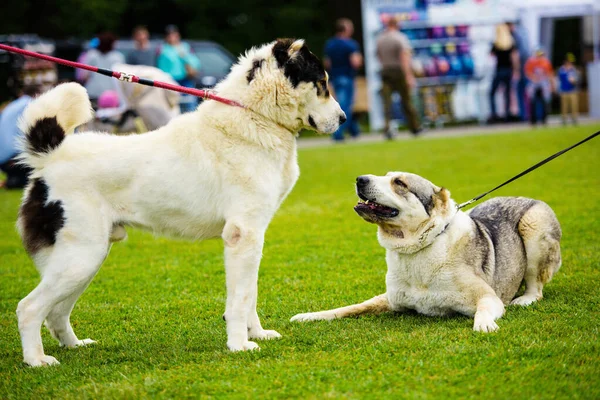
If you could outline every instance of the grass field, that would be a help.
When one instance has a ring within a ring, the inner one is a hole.
[[[43,336],[46,352],[63,363],[57,367],[34,369],[23,367],[15,313],[16,303],[38,284],[38,274],[23,250],[14,225],[21,193],[0,191],[0,398],[178,398],[182,397],[281,398],[453,398],[542,399],[547,398],[600,399],[600,241],[600,138],[586,144],[499,191],[497,195],[520,195],[544,200],[554,208],[563,228],[563,267],[545,290],[545,299],[527,309],[510,308],[499,322],[500,331],[488,335],[472,332],[473,321],[467,317],[433,318],[412,314],[375,316],[329,322],[293,324],[288,319],[295,314],[359,302],[384,292],[385,261],[375,236],[376,229],[354,214],[355,195],[352,188],[356,176],[365,173],[383,174],[389,170],[412,171],[450,189],[455,200],[464,201],[514,175],[539,160],[595,131],[599,126],[544,129],[500,135],[421,140],[300,150],[301,178],[268,229],[259,282],[259,313],[265,328],[279,330],[282,340],[261,343],[261,352],[231,354],[226,349],[225,323],[221,320],[225,299],[222,245],[219,240],[194,243],[159,238],[130,229],[128,242],[116,244],[98,275],[76,306],[71,319],[78,337],[98,339],[96,346],[70,350],[60,348],[45,330]]]

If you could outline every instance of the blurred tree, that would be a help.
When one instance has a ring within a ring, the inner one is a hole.
[[[325,39],[331,34],[333,21],[330,10],[331,2],[320,0],[289,0],[279,3],[263,0],[213,1],[187,0],[156,0],[150,1],[130,0],[23,0],[19,1],[8,1],[9,5],[3,7],[4,15],[9,17],[2,21],[1,33],[35,33],[44,37],[59,39],[70,37],[86,39],[103,30],[110,30],[121,36],[129,36],[133,27],[139,24],[147,25],[152,34],[162,35],[167,24],[179,25],[183,38],[213,40],[237,54],[251,46],[270,41],[278,37],[304,37],[315,53],[320,54]]]

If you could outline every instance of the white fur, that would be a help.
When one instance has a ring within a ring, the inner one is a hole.
[[[196,240],[222,237],[225,244],[227,347],[233,351],[258,349],[258,345],[248,339],[268,339],[280,337],[277,332],[263,329],[256,311],[258,267],[261,259],[265,232],[273,216],[299,177],[295,137],[300,128],[310,128],[308,120],[312,112],[319,131],[329,133],[337,130],[342,110],[333,98],[315,100],[316,90],[313,84],[302,84],[294,89],[272,56],[273,43],[248,51],[232,69],[228,77],[215,88],[221,96],[241,102],[248,108],[233,107],[212,101],[205,102],[194,112],[179,116],[162,128],[142,135],[118,136],[89,132],[68,136],[57,149],[43,156],[25,155],[25,162],[35,168],[33,176],[42,178],[49,188],[49,201],[61,201],[65,215],[65,225],[58,233],[55,244],[33,255],[42,276],[41,284],[20,302],[17,310],[25,363],[34,366],[58,363],[55,358],[44,355],[39,329],[43,320],[61,344],[71,347],[92,343],[90,339],[78,340],[69,324],[69,315],[77,299],[98,271],[113,242],[126,237],[123,225],[134,225],[160,234],[183,237]],[[69,130],[91,117],[89,101],[84,89],[74,83],[60,86],[36,100],[28,108],[21,126],[25,130],[43,116],[57,116],[61,125]],[[246,80],[254,60],[264,60],[251,83]],[[290,49],[293,55],[301,46],[297,42]],[[21,219],[18,229],[24,229]]]

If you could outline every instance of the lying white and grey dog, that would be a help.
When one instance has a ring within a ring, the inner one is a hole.
[[[125,239],[125,226],[132,225],[163,234],[198,240],[221,237],[225,243],[227,347],[232,351],[249,350],[259,347],[251,339],[279,338],[278,332],[263,329],[256,311],[258,271],[262,253],[265,232],[273,216],[299,177],[296,149],[296,134],[303,128],[331,134],[345,121],[345,115],[327,89],[327,75],[319,59],[309,51],[303,40],[282,39],[247,52],[232,69],[227,78],[215,88],[221,96],[242,103],[245,109],[207,100],[195,111],[175,118],[162,128],[142,135],[118,136],[92,132],[68,134],[92,117],[90,102],[84,88],[76,84],[61,85],[32,102],[25,111],[20,127],[25,135],[23,162],[34,169],[19,214],[17,225],[25,246],[41,274],[41,283],[18,304],[17,313],[25,363],[36,366],[59,363],[54,357],[44,354],[40,332],[43,321],[62,346],[73,347],[94,343],[89,339],[79,340],[71,328],[70,315],[75,303],[97,273],[113,242]]]
[[[495,321],[503,315],[505,304],[528,305],[542,298],[542,288],[558,270],[561,264],[560,244],[561,230],[558,220],[550,207],[541,201],[518,197],[498,197],[485,202],[465,213],[458,210],[447,189],[438,187],[422,177],[410,173],[392,172],[384,176],[365,175],[357,178],[356,191],[361,200],[354,210],[367,221],[378,225],[378,240],[385,249],[388,269],[386,280],[387,292],[359,304],[326,311],[295,315],[291,321],[329,320],[369,313],[410,310],[432,316],[441,316],[458,313],[474,317],[474,331],[490,332],[499,329]],[[527,285],[523,296],[514,298],[523,282]]]

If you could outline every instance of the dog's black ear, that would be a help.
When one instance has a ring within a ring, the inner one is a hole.
[[[301,82],[311,82],[315,84],[320,80],[325,78],[325,71],[321,62],[308,48],[305,44],[303,39],[279,39],[274,45],[272,51],[279,68],[283,70],[285,75],[290,81],[295,88]]]
[[[279,67],[282,68],[291,60],[297,57],[300,53],[304,45],[304,40],[300,39],[297,40],[288,38],[278,39],[273,47],[273,54],[277,61]]]

